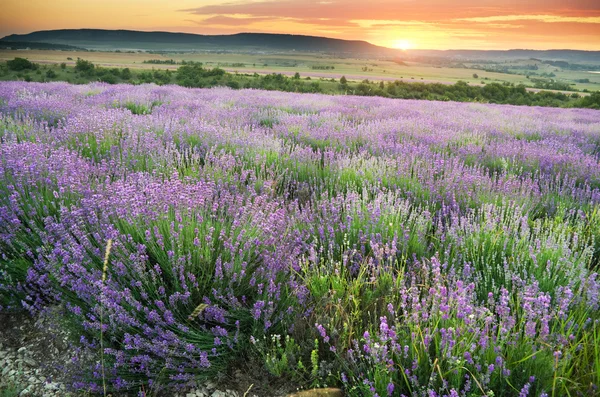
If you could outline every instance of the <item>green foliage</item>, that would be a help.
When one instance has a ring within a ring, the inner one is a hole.
[[[103,75],[99,77],[99,80],[106,83],[111,84],[115,84],[118,82],[116,77],[112,75],[108,74],[109,75]]]
[[[7,61],[6,63],[9,69],[15,71],[32,70],[36,70],[39,66],[26,59],[17,57],[12,60]]]
[[[274,334],[269,338],[265,336],[261,339],[257,340],[253,338],[251,341],[256,352],[264,364],[267,371],[272,375],[279,378],[285,377],[297,383],[306,384],[317,378],[318,372],[318,348],[311,353],[310,357],[303,357],[303,350],[290,335],[286,335],[284,339],[280,334]],[[308,362],[311,365],[307,368]]]
[[[90,75],[93,73],[95,66],[91,61],[83,60],[85,59],[78,58],[76,62],[75,69],[77,71],[81,72],[85,74]]]
[[[150,60],[145,60],[141,63],[150,64],[159,64],[174,65],[178,64],[177,62],[172,59],[165,60],[157,59],[152,59]]]
[[[314,344],[314,348],[311,352],[310,358],[311,364],[311,376],[315,378],[318,376],[319,366],[319,357],[318,353],[319,349],[319,344],[318,339],[315,339]]]
[[[123,107],[129,110],[132,114],[139,115],[143,115],[150,114],[152,111],[153,107],[158,105],[160,103],[153,103],[149,106],[142,103],[128,102],[126,103],[125,103]]]
[[[401,81],[377,82],[366,80],[359,83],[349,82],[345,76],[341,77],[338,85],[315,81],[308,76],[302,80],[299,73],[289,77],[282,74],[254,75],[229,73],[219,68],[210,69],[203,67],[201,63],[183,61],[177,71],[165,70],[133,71],[128,68],[105,68],[95,67],[91,62],[78,58],[74,71],[78,72],[76,82],[81,83],[97,80],[112,84],[124,82],[130,82],[134,84],[151,83],[162,85],[175,83],[183,86],[199,88],[204,87],[225,86],[235,89],[249,88],[293,92],[343,94],[367,96],[380,96],[393,98],[471,102],[540,106],[593,108],[600,109],[600,93],[594,92],[588,96],[547,91],[535,92],[528,91],[524,85],[490,82],[481,86],[473,86],[461,81],[453,85],[437,83],[413,83]],[[38,71],[39,77],[28,74],[19,74],[8,66],[12,61],[7,61],[6,66],[0,72],[3,80],[19,78],[27,81],[72,80],[52,70],[43,74]],[[566,86],[558,86],[553,82],[538,83],[548,89],[566,89]],[[37,70],[38,65],[21,58],[17,58],[19,66],[24,60],[24,65],[32,64],[31,69],[23,69],[18,71]],[[59,66],[69,74],[68,67],[63,63]]]
[[[132,74],[129,68],[123,68],[121,72],[121,77],[123,80],[127,80],[131,79],[132,75]]]
[[[600,92],[595,92],[591,94],[591,95],[579,98],[574,104],[574,107],[579,107],[596,109],[600,109]]]
[[[10,383],[0,385],[0,397],[18,397],[24,388],[25,387],[20,387],[12,382],[8,382]]]
[[[182,66],[178,68],[176,78],[177,84],[187,87],[193,87],[198,88],[205,87],[210,85],[209,81],[215,80],[218,81],[227,73],[221,68],[207,69],[203,68],[201,64],[191,63]]]
[[[530,79],[534,84],[535,88],[543,89],[558,90],[563,90],[568,91],[573,90],[568,83],[560,82],[552,79],[548,80],[542,79],[532,78]],[[555,77],[553,73],[547,76],[550,77]]]

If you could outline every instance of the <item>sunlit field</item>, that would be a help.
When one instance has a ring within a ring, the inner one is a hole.
[[[361,56],[355,58],[316,53],[296,53],[287,51],[252,54],[240,52],[215,53],[211,52],[165,53],[97,51],[15,50],[0,50],[0,61],[6,61],[22,56],[33,62],[51,65],[64,63],[71,67],[78,58],[89,60],[101,67],[125,67],[142,70],[161,69],[177,70],[178,65],[144,63],[144,61],[155,60],[165,61],[172,60],[176,62],[188,61],[201,62],[208,68],[220,67],[230,72],[267,74],[272,73],[282,73],[290,76],[297,72],[304,77],[310,76],[314,78],[339,78],[344,75],[350,80],[361,81],[365,79],[389,81],[456,83],[461,80],[473,85],[481,85],[495,82],[502,83],[533,85],[532,81],[526,77],[531,71],[515,69],[514,74],[486,71],[474,68],[478,61],[467,62],[461,67],[432,63],[424,63],[403,59],[410,58],[410,53],[400,54],[396,60],[389,57],[382,57],[371,59]],[[600,87],[600,75],[584,71],[561,69],[529,60],[512,61],[510,65],[531,64],[539,64],[538,73],[554,73],[561,82],[569,83],[573,89],[595,91]],[[319,69],[325,66],[333,69]]]
[[[192,389],[207,380],[218,381],[235,367],[254,368],[264,379],[283,379],[295,387],[339,386],[347,396],[594,396],[600,385],[600,199],[600,111],[275,92],[221,88],[191,89],[174,86],[1,82],[0,91],[0,310],[60,318],[58,326],[69,333],[73,360],[64,365],[65,382],[73,392],[124,395],[167,395]]]

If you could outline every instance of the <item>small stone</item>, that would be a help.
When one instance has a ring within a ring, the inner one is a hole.
[[[30,376],[28,379],[28,383],[30,384],[34,384],[39,382],[39,380],[34,376]]]
[[[26,356],[23,360],[25,363],[31,367],[35,367],[37,366],[37,362],[31,358],[27,357]]]
[[[205,386],[208,390],[215,389],[216,387],[217,386],[213,383],[209,381],[209,382],[206,383]]]
[[[57,383],[53,382],[52,382],[44,385],[44,389],[49,390],[57,390],[59,389],[59,385]]]
[[[341,389],[333,388],[323,388],[321,389],[314,389],[303,391],[289,395],[288,397],[343,397],[343,393]]]
[[[194,393],[188,393],[187,392],[186,397],[195,397],[196,394]]]
[[[26,350],[27,350],[26,347],[22,347],[18,349],[17,353],[20,354],[25,354]]]

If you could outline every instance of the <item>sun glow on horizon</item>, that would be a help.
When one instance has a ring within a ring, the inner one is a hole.
[[[400,49],[405,51],[414,48],[414,44],[412,41],[405,39],[401,39],[393,42],[392,46],[394,47],[392,48]]]

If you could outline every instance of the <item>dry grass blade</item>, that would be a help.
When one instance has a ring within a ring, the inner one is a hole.
[[[208,304],[202,303],[200,304],[199,304],[189,316],[188,319],[191,320],[192,320],[201,314],[208,306]]]
[[[106,280],[106,277],[108,269],[109,258],[112,247],[112,239],[108,239],[107,244],[105,251],[103,266],[102,280],[103,284]]]
[[[101,303],[100,312],[101,317],[100,328],[101,362],[102,368],[103,395],[106,396],[107,395],[106,380],[105,376],[104,359],[103,329],[103,306]],[[103,263],[102,284],[103,284],[101,293],[103,296],[104,286],[108,270],[108,266],[110,254],[112,246],[112,239],[108,239]],[[101,299],[102,304],[103,299]]]

